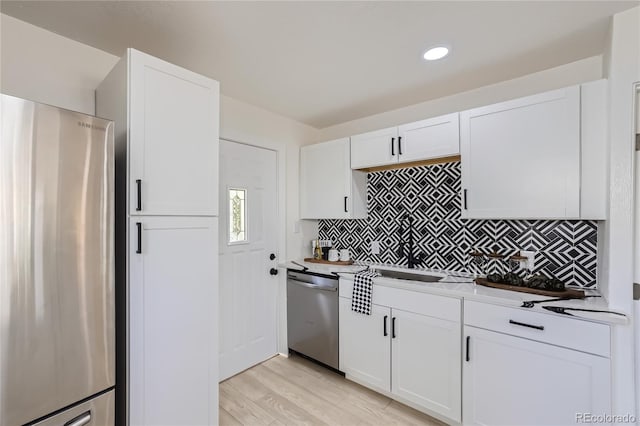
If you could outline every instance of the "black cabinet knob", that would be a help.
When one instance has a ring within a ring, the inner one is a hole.
[[[269,272],[271,276],[272,275],[276,275],[278,274],[278,270],[275,268],[271,268]]]
[[[270,260],[274,260],[276,259],[276,255],[273,253],[271,253],[269,257]]]

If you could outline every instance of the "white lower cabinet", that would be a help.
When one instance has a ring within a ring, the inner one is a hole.
[[[371,316],[351,311],[351,298],[340,297],[340,369],[345,373],[346,377],[373,389],[386,393],[391,397],[442,419],[459,422],[461,418],[461,348],[460,301],[456,299],[420,293],[418,300],[433,298],[436,305],[441,298],[452,302],[459,312],[453,314],[458,320],[444,319],[429,315],[429,306],[425,304],[424,311],[412,312],[400,308],[406,306],[416,306],[415,292],[386,288],[379,293],[388,292],[388,306],[373,304]]]
[[[391,352],[389,334],[390,308],[373,304],[370,316],[351,311],[351,299],[339,297],[340,357],[340,370],[360,382],[369,384],[372,388],[386,392],[390,392]]]
[[[217,218],[205,217],[138,217],[130,218],[128,301],[129,345],[129,425],[143,425],[213,425],[218,423],[218,410],[217,271]]]
[[[460,421],[461,409],[461,370],[460,366],[461,338],[461,323],[395,309],[392,309],[392,319],[395,323],[395,338],[392,334],[391,390],[394,394],[455,421]]]
[[[463,371],[464,377],[463,398],[464,425],[569,425],[578,423],[580,413],[599,414],[610,413],[610,370],[609,359],[564,348],[473,327],[465,326],[465,334],[469,339],[469,360],[464,362]]]
[[[340,369],[350,379],[449,423],[471,425],[569,425],[587,421],[587,416],[611,414],[611,400],[610,325],[517,308],[464,300],[464,328],[462,324],[462,299],[376,285],[373,292],[371,316],[351,311],[352,280],[341,279],[339,291],[340,339]]]
[[[580,414],[602,415],[611,413],[611,396],[609,346],[609,325],[518,309],[465,301],[464,337],[465,341],[463,368],[463,424],[468,425],[569,425],[580,423]]]

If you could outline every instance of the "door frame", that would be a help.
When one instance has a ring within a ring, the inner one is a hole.
[[[634,214],[634,240],[635,254],[633,257],[634,265],[633,295],[634,299],[633,303],[635,320],[634,326],[635,356],[635,383],[636,415],[640,417],[640,301],[637,297],[637,287],[640,286],[640,261],[637,256],[640,256],[640,185],[640,154],[640,150],[638,150],[638,144],[640,141],[640,81],[636,81],[633,86],[633,118],[634,140],[636,144],[634,148],[634,156],[633,179],[635,199]]]
[[[218,140],[226,142],[234,143],[251,147],[270,150],[276,152],[276,188],[277,204],[276,214],[277,256],[276,260],[278,264],[283,264],[286,259],[286,218],[286,147],[267,142],[247,142],[238,140],[231,138],[220,136]],[[287,330],[286,303],[286,275],[281,268],[277,267],[279,271],[278,280],[276,310],[276,350],[280,355],[288,356],[288,347],[286,331]]]

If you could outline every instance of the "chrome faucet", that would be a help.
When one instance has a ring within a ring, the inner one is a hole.
[[[400,232],[399,239],[400,241],[398,254],[401,258],[405,256],[405,243],[403,240],[404,229],[403,226],[403,221],[406,220],[408,221],[408,229],[407,254],[406,252],[408,268],[412,269],[419,265],[423,263],[424,259],[424,254],[419,252],[416,257],[413,252],[414,250],[414,245],[413,232],[414,228],[413,226],[414,218],[407,214],[405,214],[400,221],[399,234]]]

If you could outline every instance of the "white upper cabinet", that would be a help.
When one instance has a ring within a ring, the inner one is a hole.
[[[461,139],[463,202],[463,217],[474,218],[558,218],[575,217],[579,216],[580,152],[580,92],[578,86],[572,87],[478,108],[461,113]]]
[[[603,115],[598,115],[604,106],[604,82],[598,81],[590,85],[575,86],[465,111],[460,114],[462,177],[462,218],[504,218],[556,219],[577,218],[603,219],[606,200],[606,173],[604,127]]]
[[[351,137],[351,168],[358,169],[385,166],[394,164],[420,161],[458,155],[459,151],[459,124],[458,113],[446,115],[427,119],[394,127],[379,130],[358,135]]]
[[[418,161],[428,159],[459,155],[460,151],[459,140],[459,113],[455,113],[398,126],[398,157],[400,163]]]
[[[132,49],[128,49],[128,111],[129,193],[129,213],[135,215],[191,215],[218,216],[218,178],[219,88],[218,82]]]
[[[392,127],[362,134],[351,137],[351,168],[356,169],[388,165],[398,162],[398,152],[396,147],[398,135],[398,127]]]
[[[366,205],[366,172],[352,171],[350,165],[350,158],[349,137],[307,146],[300,148],[300,207],[302,219],[343,219],[366,218],[367,214]]]
[[[608,195],[608,157],[607,130],[608,126],[607,117],[607,80],[603,79],[581,85],[581,192],[580,219],[599,220],[607,219]]]

